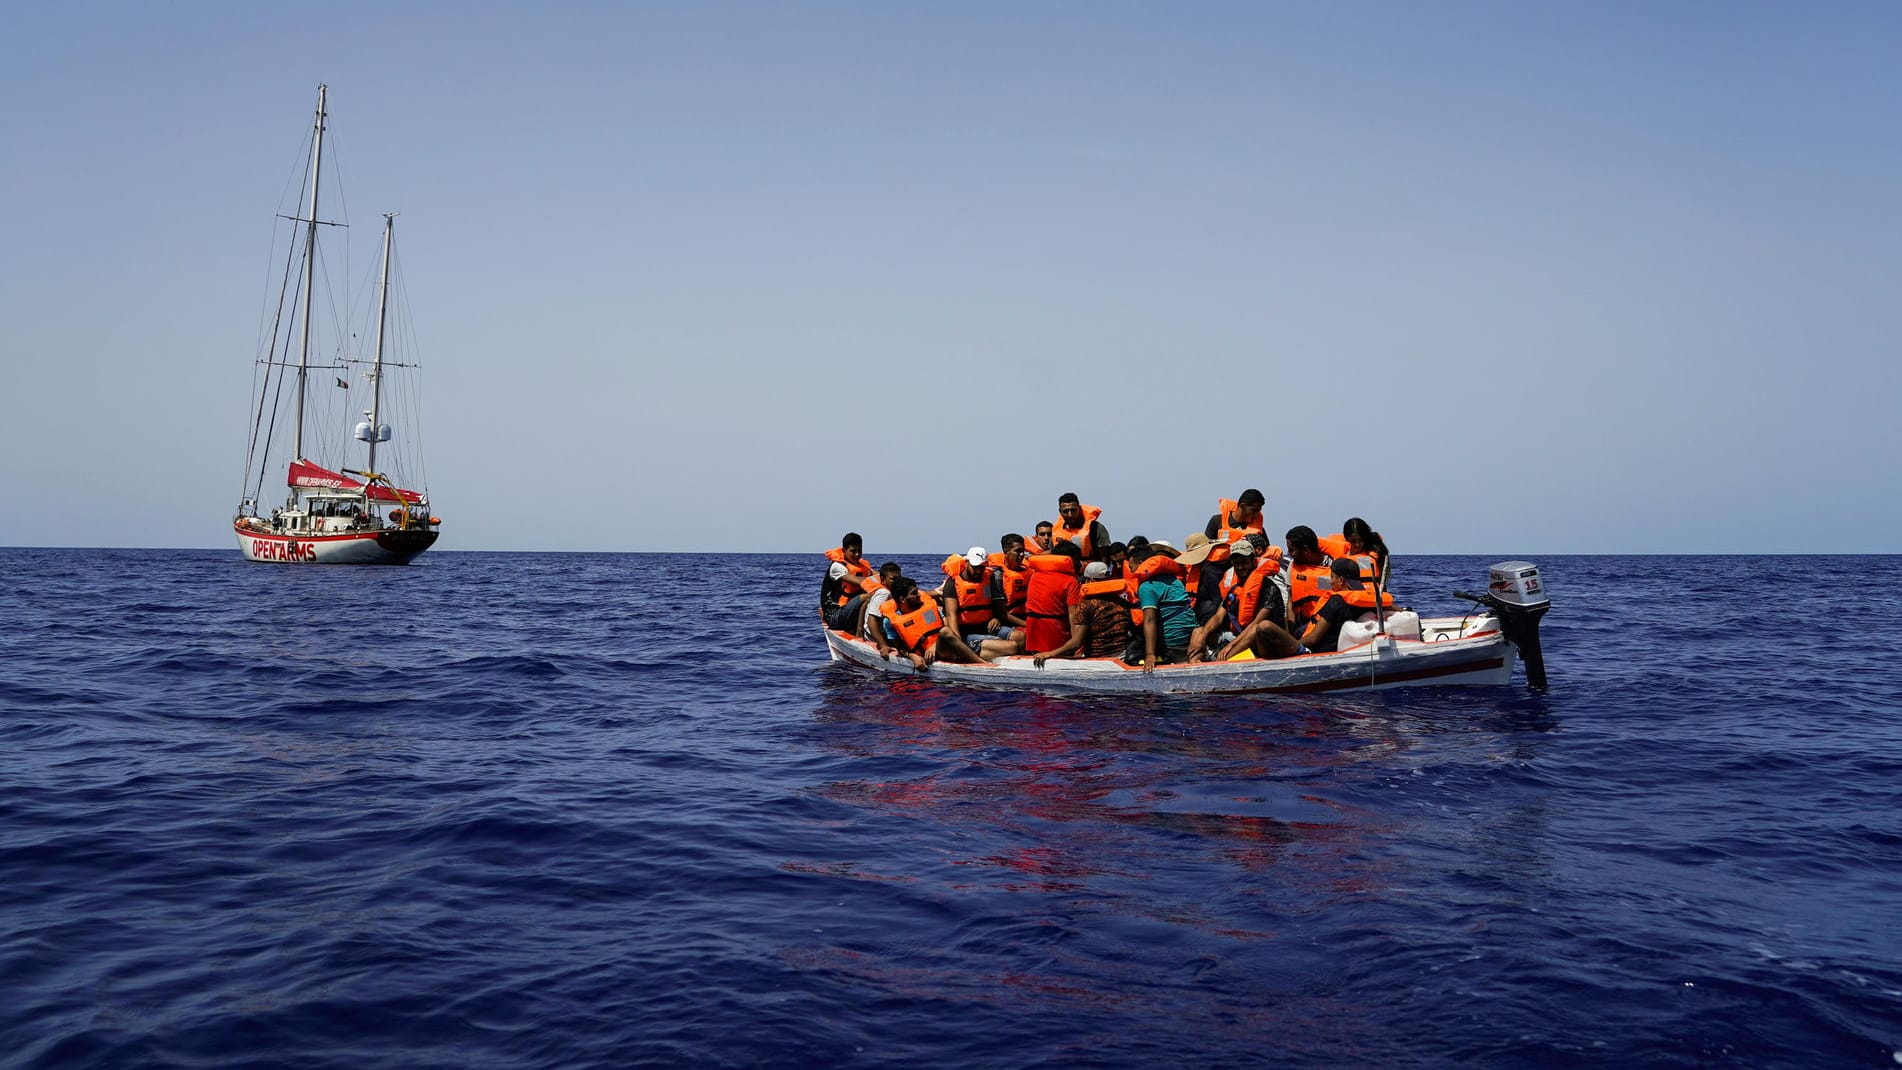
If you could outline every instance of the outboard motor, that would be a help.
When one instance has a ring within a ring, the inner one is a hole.
[[[1539,619],[1551,608],[1537,566],[1526,561],[1509,561],[1493,565],[1490,570],[1489,589],[1484,595],[1455,591],[1455,596],[1477,602],[1491,609],[1499,619],[1503,635],[1518,651],[1524,663],[1529,685],[1537,690],[1547,690],[1547,681],[1538,631]]]

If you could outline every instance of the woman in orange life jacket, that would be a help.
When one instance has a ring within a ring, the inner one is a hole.
[[[948,625],[939,640],[939,660],[957,663],[977,663],[982,661],[981,648],[985,642],[998,636],[1005,630],[1002,620],[1006,605],[1002,585],[989,565],[986,552],[982,547],[975,546],[963,554],[947,557],[941,567],[947,578],[937,593]]]
[[[1102,560],[1111,541],[1107,530],[1100,522],[1101,508],[1083,505],[1074,492],[1066,492],[1058,498],[1058,518],[1052,526],[1051,537],[1053,541],[1069,541],[1078,546],[1083,560]]]
[[[1110,566],[1104,562],[1090,562],[1084,569],[1080,600],[1070,613],[1071,634],[1064,644],[1033,659],[1033,664],[1041,669],[1049,658],[1119,658],[1125,656],[1130,634],[1130,605],[1125,599],[1125,580],[1114,575]]]
[[[1340,625],[1374,611],[1377,597],[1379,607],[1388,613],[1397,608],[1391,595],[1383,591],[1377,593],[1373,588],[1362,583],[1360,563],[1351,557],[1336,558],[1330,568],[1333,589],[1317,610],[1301,637],[1301,644],[1316,652],[1332,652],[1337,650]]]
[[[920,671],[936,660],[939,636],[944,626],[942,611],[933,597],[919,591],[915,581],[901,575],[891,586],[891,600],[883,609],[883,628],[877,642],[882,658],[888,658],[894,649],[908,658]]]
[[[1318,541],[1322,551],[1335,558],[1352,557],[1362,562],[1361,578],[1366,582],[1384,586],[1389,577],[1390,557],[1384,540],[1363,518],[1353,517],[1346,520],[1341,533],[1320,537]]]
[[[858,605],[851,601],[862,597],[861,580],[871,575],[873,569],[862,557],[862,538],[857,532],[847,532],[842,536],[840,546],[824,553],[830,563],[822,580],[819,609],[822,619],[831,627],[845,629],[857,614]]]

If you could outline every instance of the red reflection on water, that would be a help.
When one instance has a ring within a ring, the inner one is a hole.
[[[1255,702],[1189,718],[1147,699],[1076,699],[948,688],[908,678],[875,681],[852,677],[829,689],[816,717],[823,724],[870,729],[828,736],[826,744],[855,757],[930,758],[936,770],[901,780],[835,780],[819,790],[832,800],[945,825],[944,843],[975,846],[952,865],[1009,873],[1002,890],[1076,894],[1103,882],[1150,881],[1160,860],[1182,865],[1209,859],[1252,873],[1283,864],[1292,852],[1327,871],[1305,883],[1329,896],[1364,894],[1376,886],[1357,847],[1375,822],[1363,811],[1297,787],[1301,774],[1326,775],[1325,766],[1355,761],[1362,750],[1390,753],[1394,740],[1368,737],[1365,725],[1316,715],[1294,719]]]

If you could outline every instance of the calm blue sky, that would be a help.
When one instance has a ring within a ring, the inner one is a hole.
[[[1398,552],[1901,551],[1897,261],[1902,232],[1902,5],[1395,3],[1287,4],[9,5],[0,17],[0,189],[7,217],[0,268],[0,545],[230,546],[274,220],[323,81],[350,220],[350,284],[372,263],[379,213],[395,210],[427,390],[424,450],[446,549],[818,550],[857,528],[873,553],[956,550],[1046,518],[1064,489],[1104,507],[1112,532],[1179,539],[1244,486],[1266,491],[1271,529],[1367,516]]]

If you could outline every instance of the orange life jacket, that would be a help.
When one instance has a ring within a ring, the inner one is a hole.
[[[1218,530],[1213,540],[1208,560],[1216,562],[1228,559],[1232,545],[1237,541],[1252,534],[1263,535],[1265,540],[1265,532],[1259,520],[1248,527],[1233,527],[1233,518],[1240,508],[1239,502],[1231,499],[1219,499],[1217,512]]]
[[[1024,647],[1026,653],[1040,653],[1060,647],[1070,636],[1069,607],[1065,596],[1075,580],[1075,560],[1065,555],[1045,554],[1028,557],[1027,564],[1030,573],[1023,616],[1026,621]]]
[[[1081,590],[1085,597],[1104,597],[1113,599],[1125,608],[1132,624],[1140,625],[1143,619],[1143,611],[1136,603],[1136,593],[1137,581],[1131,576],[1083,583]]]
[[[1380,563],[1377,555],[1372,552],[1355,553],[1351,550],[1351,545],[1344,535],[1337,533],[1317,538],[1317,542],[1322,552],[1333,558],[1353,558],[1361,564],[1361,580],[1370,583],[1375,582],[1380,573]]]
[[[951,578],[958,607],[958,621],[960,628],[965,630],[986,625],[994,616],[989,593],[989,571],[987,566],[979,570],[979,578],[974,581],[965,579],[961,572]]]
[[[942,615],[935,599],[927,594],[920,594],[921,602],[919,608],[908,613],[899,611],[894,603],[888,602],[882,612],[885,620],[898,637],[900,645],[910,652],[923,654],[943,627]]]
[[[1001,552],[989,554],[988,565],[996,569],[1001,577],[1007,612],[1020,615],[1029,578],[1028,570],[1022,569],[1013,570],[1007,567],[1005,555]]]
[[[836,604],[843,605],[853,594],[871,590],[864,585],[864,578],[872,574],[872,567],[862,556],[857,563],[848,562],[845,557],[843,548],[839,547],[826,551],[824,555],[829,561],[845,565],[849,573],[840,581],[840,592],[836,598]]]
[[[1130,620],[1132,625],[1140,627],[1144,618],[1144,612],[1139,603],[1138,587],[1141,581],[1127,561],[1122,566],[1124,590],[1126,602],[1129,607]]]
[[[1135,568],[1133,575],[1140,582],[1163,576],[1175,576],[1180,577],[1184,575],[1184,568],[1174,559],[1162,554],[1155,554],[1148,558]]]
[[[1229,609],[1232,629],[1238,632],[1252,622],[1260,608],[1264,585],[1272,582],[1272,577],[1279,573],[1279,560],[1258,564],[1244,581],[1235,581],[1232,568],[1223,578],[1221,587],[1224,605]]]
[[[1375,591],[1369,588],[1337,591],[1332,593],[1350,606],[1372,612],[1375,607]],[[1388,611],[1394,608],[1396,603],[1391,593],[1382,590],[1379,594],[1379,607]]]
[[[1303,566],[1295,564],[1290,573],[1290,585],[1288,613],[1291,626],[1302,624],[1311,619],[1332,592],[1331,585],[1331,568],[1326,565]]]
[[[1081,527],[1075,529],[1067,528],[1060,515],[1053,523],[1052,539],[1072,541],[1078,545],[1085,559],[1093,557],[1093,548],[1090,537],[1090,533],[1094,524],[1103,513],[1100,508],[1084,504],[1081,508],[1083,515]]]

